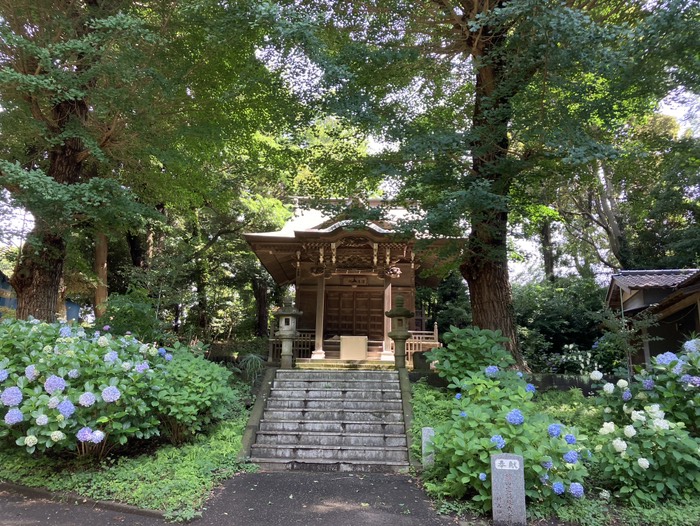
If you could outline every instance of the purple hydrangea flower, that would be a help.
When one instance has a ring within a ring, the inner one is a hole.
[[[560,436],[561,435],[562,425],[560,424],[552,424],[548,426],[548,433],[550,437],[554,437],[555,438]]]
[[[689,382],[688,381],[689,385],[690,385],[694,387],[700,387],[700,376],[692,376]]]
[[[89,407],[93,405],[96,401],[96,398],[93,393],[89,392],[84,392],[86,393],[81,394],[78,400],[78,402],[81,406],[85,407]]]
[[[578,462],[578,454],[575,450],[571,450],[566,453],[563,456],[564,461],[570,464],[574,464]]]
[[[136,364],[135,371],[139,373],[143,373],[150,368],[148,362],[145,362],[145,361],[141,363],[137,365]]]
[[[54,409],[58,406],[61,400],[57,396],[53,396],[49,399],[48,404],[47,404],[49,408]]]
[[[683,384],[687,384],[690,383],[691,377],[691,375],[689,374],[685,374],[679,378],[679,382]]]
[[[108,325],[106,325],[103,327],[103,331],[107,332],[108,331],[112,328]]]
[[[44,387],[46,391],[49,395],[53,395],[55,393],[62,393],[66,386],[66,383],[64,379],[60,377],[55,375],[50,375],[44,383]]]
[[[84,443],[90,441],[92,438],[93,433],[91,428],[89,427],[83,427],[77,432],[76,436],[79,441]]]
[[[582,498],[584,494],[584,490],[583,486],[579,483],[576,482],[572,482],[569,488],[569,491],[571,495],[578,499]]]
[[[78,370],[76,369],[71,369],[68,373],[68,377],[72,379],[74,379],[78,378],[80,374]]]
[[[526,391],[528,392],[535,393],[536,391],[536,387],[532,383],[528,383],[526,386]]]
[[[24,418],[22,412],[16,408],[11,408],[7,413],[4,418],[5,423],[9,426],[11,426],[17,423],[22,422]]]
[[[0,369],[0,382],[4,382],[9,376],[9,372],[8,371],[4,369]]]
[[[26,376],[28,380],[32,381],[38,378],[39,374],[36,370],[35,364],[34,366],[33,364],[28,366],[25,369],[25,376]]]
[[[622,400],[626,402],[632,399],[632,392],[628,389],[626,389],[622,394]]]
[[[12,386],[5,389],[0,396],[0,400],[3,405],[12,407],[13,406],[17,406],[23,401],[23,396],[21,390],[16,386]]]
[[[500,435],[493,435],[490,440],[498,449],[502,449],[505,447],[506,443],[502,436]]]
[[[62,326],[59,332],[59,336],[62,338],[68,338],[72,336],[72,332],[71,327],[67,326]]]
[[[562,495],[565,491],[565,487],[563,483],[561,482],[556,482],[552,485],[552,489],[556,495]]]
[[[455,396],[456,399],[459,400],[462,398],[462,394],[461,393],[457,393]]]
[[[113,386],[109,386],[102,391],[102,397],[104,401],[109,402],[115,402],[120,398],[121,394],[117,387]]]
[[[460,414],[461,417],[467,417],[467,413],[465,411],[461,411]]]
[[[161,347],[158,350],[158,354],[161,356],[165,356],[167,352],[165,348]]]
[[[97,444],[101,442],[105,437],[105,433],[99,430],[95,430],[92,434],[91,441],[92,443]]]
[[[101,331],[95,331],[93,337],[95,339],[99,338],[101,333],[99,332]]]
[[[656,356],[655,360],[658,365],[668,365],[673,362],[678,360],[678,356],[674,353],[670,352],[667,352],[660,355]]]
[[[654,389],[655,385],[655,383],[653,379],[644,379],[642,383],[642,388],[647,391],[650,391]]]
[[[482,481],[486,481],[487,477],[487,475],[483,472],[479,474],[479,479]]]
[[[57,407],[58,411],[62,415],[66,418],[68,418],[74,414],[76,409],[74,405],[71,401],[66,399],[59,403]]]
[[[47,415],[41,414],[36,419],[36,424],[40,426],[47,425],[49,420]]]
[[[499,371],[498,367],[494,365],[489,365],[491,366],[487,366],[484,370],[485,374],[490,377],[493,377],[497,375]]]
[[[111,351],[104,355],[104,361],[108,363],[112,363],[116,361],[118,358],[118,353],[115,351]]]
[[[672,370],[673,374],[679,375],[683,372],[686,365],[687,365],[685,361],[681,360],[679,360],[677,364],[674,366]]]
[[[524,417],[522,413],[519,409],[514,409],[507,414],[505,418],[508,423],[514,425],[521,425],[524,421]]]
[[[566,434],[564,437],[564,438],[567,443],[568,444],[573,445],[571,444],[576,444],[576,439],[574,435],[570,434]]]
[[[166,353],[164,357],[165,360],[169,362],[170,361],[173,359],[173,355],[170,353]]]
[[[541,466],[548,470],[552,469],[553,465],[553,462],[550,460],[546,461],[541,462]]]

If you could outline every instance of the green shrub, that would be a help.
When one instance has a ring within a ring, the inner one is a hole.
[[[152,301],[144,289],[131,289],[125,294],[110,294],[106,306],[105,314],[96,320],[96,327],[109,326],[112,333],[118,335],[131,334],[142,341],[163,343],[173,338],[165,333],[163,324],[158,318]]]
[[[422,454],[422,427],[436,427],[447,422],[451,417],[453,405],[453,396],[451,392],[430,386],[422,379],[422,380],[412,385],[412,396],[411,400],[413,412],[413,418],[411,424],[411,431],[414,439],[411,445],[412,453],[416,458],[421,458]]]
[[[171,353],[166,349],[143,343],[129,335],[120,337],[89,331],[75,325],[41,323],[33,321],[4,321],[0,326],[0,403],[4,409],[0,426],[0,439],[23,447],[29,452],[76,450],[79,455],[91,455],[101,458],[111,449],[132,439],[146,439],[170,430],[171,420],[160,421],[158,415],[162,414],[187,427],[186,431],[178,430],[180,434],[190,436],[214,418],[220,418],[222,409],[231,398],[226,383],[229,374],[215,365],[193,357],[185,348],[173,348]],[[162,392],[168,392],[172,398],[165,401]],[[176,385],[179,392],[171,392],[170,385]],[[187,377],[181,370],[187,368]]]
[[[440,377],[451,379],[455,378],[460,379],[469,371],[483,370],[488,366],[496,366],[502,369],[512,366],[515,362],[512,356],[502,345],[509,340],[502,336],[500,331],[494,331],[472,327],[462,329],[452,326],[449,331],[443,335],[445,346],[440,348],[436,348],[426,353],[426,358],[430,361],[436,361],[436,369]]]

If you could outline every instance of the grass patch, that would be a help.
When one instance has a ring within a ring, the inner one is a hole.
[[[169,520],[188,520],[197,516],[211,490],[220,482],[250,467],[237,460],[243,432],[247,423],[248,411],[243,411],[233,415],[227,420],[212,427],[209,433],[197,436],[194,441],[178,447],[167,445],[160,448],[154,453],[131,457],[109,458],[98,466],[88,464],[75,458],[69,459],[44,456],[30,456],[22,448],[0,449],[0,480],[57,491],[71,491],[91,499],[116,501],[147,509],[162,511]]]
[[[585,435],[597,434],[602,420],[601,407],[596,405],[594,398],[585,397],[580,389],[574,388],[567,391],[550,390],[537,394],[534,400],[537,404],[539,412],[548,416],[553,420],[569,426],[575,427]]]

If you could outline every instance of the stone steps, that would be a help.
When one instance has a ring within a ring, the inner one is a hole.
[[[408,469],[408,453],[399,383],[396,371],[332,371],[280,370],[276,374],[251,453],[251,460],[266,469],[297,469],[331,471],[395,471]]]

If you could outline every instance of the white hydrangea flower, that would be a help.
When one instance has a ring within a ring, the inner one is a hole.
[[[637,462],[640,467],[645,470],[649,468],[650,464],[650,462],[645,458],[638,458]]]
[[[626,380],[622,379],[619,379],[616,385],[621,389],[623,389],[627,388],[629,384]]]
[[[66,437],[64,433],[61,431],[55,431],[51,433],[50,437],[53,442],[58,442],[62,440]]]
[[[43,349],[43,352],[48,353],[50,353],[54,350],[53,349],[50,345],[45,345]]]
[[[609,414],[613,411],[612,410],[610,407],[605,407],[604,409],[604,413]]]
[[[612,442],[613,447],[617,452],[622,453],[626,451],[627,447],[627,443],[623,440],[619,438],[615,438]]]
[[[644,411],[632,411],[631,415],[631,419],[634,421],[645,422],[646,420],[646,416],[644,415]]]
[[[644,408],[651,419],[662,419],[665,417],[665,413],[660,408],[659,404],[653,404]]]
[[[670,429],[670,424],[667,420],[660,418],[652,420],[652,426],[655,430],[659,431],[660,430],[666,430]]]
[[[121,365],[122,369],[125,371],[129,371],[132,367],[132,363],[130,362],[123,362]]]
[[[599,452],[601,452],[603,447],[601,444],[599,444],[595,446],[594,451]]]
[[[148,353],[150,349],[148,344],[141,344],[139,348],[139,352],[143,354],[144,354]]]
[[[599,381],[603,378],[603,374],[599,371],[595,370],[591,372],[590,375],[591,380],[595,381]]]
[[[615,424],[612,422],[605,422],[599,432],[599,434],[604,435],[606,435],[614,432],[615,430]]]
[[[648,399],[648,395],[643,391],[641,391],[636,395],[635,399],[636,398],[643,401]]]
[[[633,410],[633,408],[632,407],[628,407],[627,404],[623,404],[623,409],[624,413],[629,414],[631,414]]]
[[[38,440],[36,436],[32,435],[29,435],[25,437],[25,446],[30,447],[31,447],[35,446],[38,442]]]
[[[600,499],[603,500],[607,501],[610,500],[611,496],[610,492],[607,490],[601,490],[600,494],[599,495]]]
[[[606,383],[603,387],[603,391],[607,394],[612,394],[614,391],[615,386],[611,383]]]
[[[148,351],[148,354],[153,357],[157,356],[158,354],[158,349],[155,347],[150,347]]]
[[[631,438],[635,436],[637,434],[636,430],[633,425],[629,425],[625,426],[623,431],[624,433],[627,438]]]
[[[109,342],[108,338],[104,336],[100,336],[97,340],[97,342],[98,346],[103,347],[107,347],[109,346]]]

